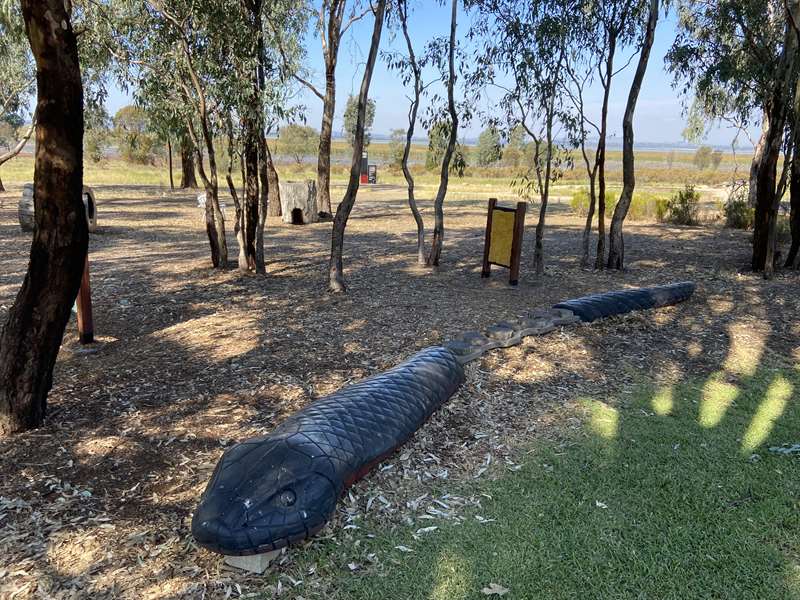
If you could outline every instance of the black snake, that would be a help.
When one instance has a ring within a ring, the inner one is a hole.
[[[227,555],[247,555],[265,553],[308,538],[321,529],[330,518],[343,491],[406,442],[438,408],[454,394],[464,380],[463,365],[491,349],[517,344],[527,335],[543,334],[558,326],[578,321],[588,322],[605,317],[680,303],[691,296],[695,286],[692,282],[598,294],[560,303],[550,310],[538,311],[520,322],[502,322],[481,332],[471,332],[442,346],[423,349],[402,364],[309,404],[276,427],[271,433],[236,444],[225,451],[208,484],[192,522],[194,540],[207,549]]]

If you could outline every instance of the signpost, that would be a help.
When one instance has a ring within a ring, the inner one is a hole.
[[[499,206],[496,198],[490,198],[488,208],[482,271],[481,277],[489,277],[491,273],[491,265],[501,266],[509,269],[509,285],[518,285],[522,241],[526,208],[526,202],[518,202],[515,209]]]
[[[94,335],[91,294],[89,275],[89,270],[88,253],[87,253],[80,287],[76,301],[77,321],[79,336],[79,340],[81,344],[90,344],[94,342]]]

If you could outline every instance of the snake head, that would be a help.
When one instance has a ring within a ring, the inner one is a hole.
[[[226,555],[242,555],[268,552],[308,538],[321,529],[332,514],[341,491],[332,481],[330,460],[320,456],[294,436],[264,436],[237,444],[225,451],[203,495],[192,521],[192,532],[195,539],[201,546]]]

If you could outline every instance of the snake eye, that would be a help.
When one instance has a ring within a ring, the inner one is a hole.
[[[293,506],[296,500],[296,496],[292,490],[285,490],[279,495],[279,500],[280,504],[286,507]]]

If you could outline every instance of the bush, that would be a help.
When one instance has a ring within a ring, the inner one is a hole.
[[[681,225],[696,225],[698,221],[700,194],[696,191],[692,185],[686,185],[684,189],[677,192],[671,197],[666,206],[666,220],[671,223]]]
[[[589,190],[586,188],[582,188],[575,192],[570,200],[571,209],[578,215],[582,217],[587,217],[589,206]],[[607,189],[605,193],[606,202],[605,207],[605,212],[607,217],[611,216],[617,201],[619,193],[615,191]]]
[[[737,229],[748,230],[753,227],[754,219],[754,209],[749,206],[748,197],[748,188],[744,186],[733,191],[724,205],[723,209],[726,227]]]
[[[669,204],[669,199],[662,197],[656,199],[655,211],[656,215],[656,220],[660,222],[665,222],[667,217]]]
[[[667,199],[659,195],[646,192],[635,192],[628,213],[627,218],[633,221],[639,221],[653,219],[663,220],[663,215],[666,211]],[[589,198],[589,191],[585,187],[575,192],[570,200],[570,205],[573,211],[580,216],[584,217],[588,214]],[[607,218],[612,218],[621,190],[607,189],[605,195],[605,214]]]

